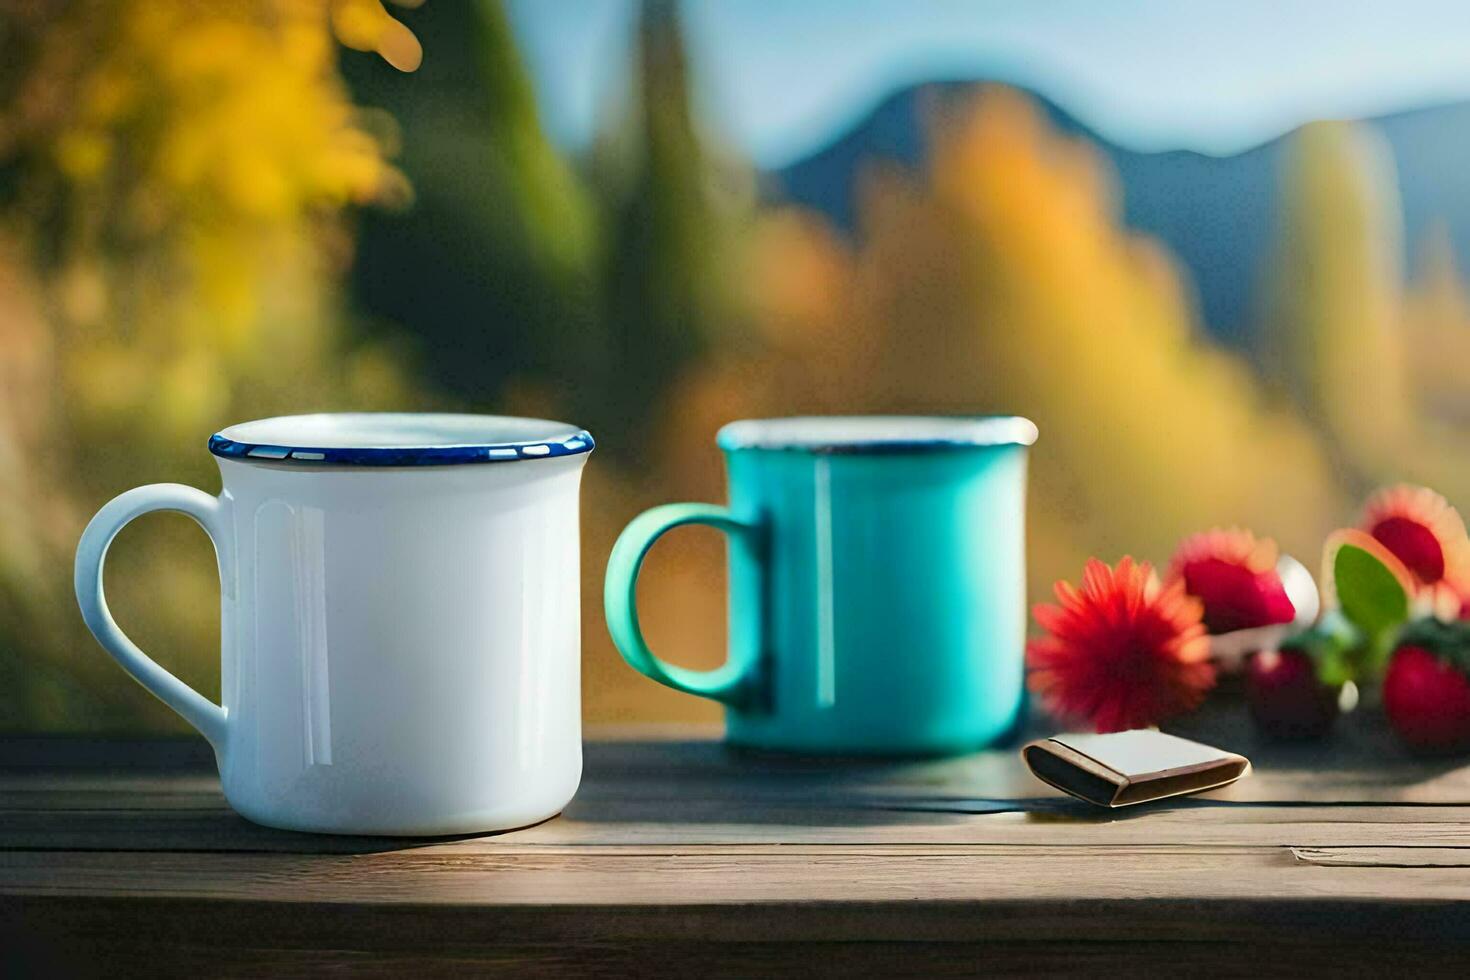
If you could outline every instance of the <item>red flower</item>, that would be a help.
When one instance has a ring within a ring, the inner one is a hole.
[[[1030,641],[1027,650],[1031,688],[1054,716],[1107,732],[1150,726],[1196,707],[1215,682],[1215,671],[1209,660],[1209,643],[1202,620],[1202,603],[1186,595],[1182,579],[1162,588],[1150,564],[1124,557],[1114,569],[1096,559],[1088,560],[1080,590],[1062,580],[1054,586],[1059,605],[1039,604],[1032,611],[1038,623],[1049,634]]]
[[[1441,496],[1428,488],[1400,485],[1379,491],[1368,501],[1361,526],[1400,560],[1413,576],[1421,590],[1444,584],[1461,596],[1470,595],[1470,538],[1458,512]]]
[[[1217,528],[1187,537],[1178,546],[1166,576],[1167,583],[1182,580],[1187,593],[1200,599],[1204,606],[1203,619],[1209,633],[1214,634],[1291,622],[1296,612],[1277,570],[1278,550],[1274,540],[1267,538],[1257,539],[1249,530]]]

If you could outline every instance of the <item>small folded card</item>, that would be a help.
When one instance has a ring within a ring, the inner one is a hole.
[[[1022,749],[1023,759],[1036,777],[1063,792],[1103,807],[1118,807],[1221,787],[1241,777],[1250,767],[1246,757],[1153,730],[1136,730],[1106,734],[1065,734],[1031,742]]]

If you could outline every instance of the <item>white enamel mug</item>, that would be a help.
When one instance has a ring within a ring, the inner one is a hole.
[[[234,809],[255,822],[288,829],[355,834],[420,835],[480,832],[524,826],[557,814],[574,795],[581,773],[580,706],[579,483],[593,439],[575,426],[541,420],[469,415],[331,414],[275,418],[231,426],[210,439],[224,483],[218,498],[176,483],[139,487],[112,500],[89,522],[78,547],[74,583],[84,619],[101,644],[131,675],[203,733],[214,748],[225,795]],[[215,544],[222,591],[222,705],[208,701],[146,656],[117,628],[102,592],[102,568],[111,539],[132,519],[154,510],[180,511],[200,523]]]

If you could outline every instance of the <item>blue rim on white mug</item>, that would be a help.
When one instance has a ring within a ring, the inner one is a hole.
[[[232,425],[209,437],[208,451],[221,458],[316,465],[385,466],[447,465],[506,462],[559,457],[591,452],[596,444],[588,431],[550,420],[477,415],[436,414],[432,418],[432,432],[417,440],[412,431],[405,431],[404,420],[413,417],[396,413],[332,413],[269,418]]]

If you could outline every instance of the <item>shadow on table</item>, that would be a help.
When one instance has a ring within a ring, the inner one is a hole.
[[[633,822],[866,826],[927,820],[920,804],[933,798],[963,795],[972,814],[1054,809],[1059,801],[1027,772],[1016,751],[1025,739],[1019,734],[1002,747],[963,756],[936,759],[804,756],[731,747],[711,738],[693,741],[645,740],[588,743],[582,789],[564,814],[569,819],[591,823]]]
[[[1317,806],[1470,802],[1470,769],[1463,758],[1417,759],[1397,744],[1379,712],[1360,711],[1342,719],[1330,738],[1306,743],[1269,742],[1255,730],[1240,699],[1218,698],[1170,732],[1243,754],[1253,762],[1254,774],[1234,788],[1206,798],[1181,798],[1110,811],[1062,796],[1032,778],[1016,751],[1028,739],[1054,733],[1039,719],[998,747],[964,756],[938,759],[817,758],[736,750],[713,738],[588,741],[582,787],[562,816],[569,821],[593,824],[640,823],[865,827],[1005,814],[1040,822],[1096,823],[1135,819],[1173,810],[1238,806]],[[103,771],[145,784],[156,773],[160,784],[153,791],[129,790],[130,817],[124,822],[77,789],[59,811],[20,803],[5,813],[4,842],[11,847],[80,847],[98,849],[361,854],[396,851],[496,835],[417,838],[325,836],[270,829],[249,823],[229,810],[213,781],[213,758],[202,740],[23,739],[0,739],[0,776],[23,774],[45,760],[48,771],[76,776]],[[1433,781],[1432,795],[1417,790]]]
[[[900,760],[802,757],[737,750],[713,740],[589,743],[583,788],[565,816],[583,822],[870,825],[954,816],[1014,813],[1035,821],[1096,823],[1129,820],[1167,811],[1242,806],[1410,805],[1426,802],[1470,802],[1470,769],[1465,758],[1426,758],[1413,755],[1397,742],[1380,712],[1363,709],[1343,717],[1330,737],[1308,742],[1275,742],[1257,731],[1241,698],[1221,697],[1168,731],[1239,753],[1252,760],[1253,774],[1235,786],[1203,797],[1185,797],[1117,809],[1105,809],[1059,795],[1034,779],[1019,758],[1018,747],[1029,739],[1054,733],[1045,719],[1038,719],[1001,747],[950,759]],[[1419,787],[1435,782],[1434,793],[1415,793]]]
[[[265,827],[246,820],[230,809],[219,789],[213,751],[203,739],[193,736],[170,738],[7,735],[0,739],[0,849],[317,854],[364,854],[404,850],[484,836],[470,835],[413,838],[314,834]]]

